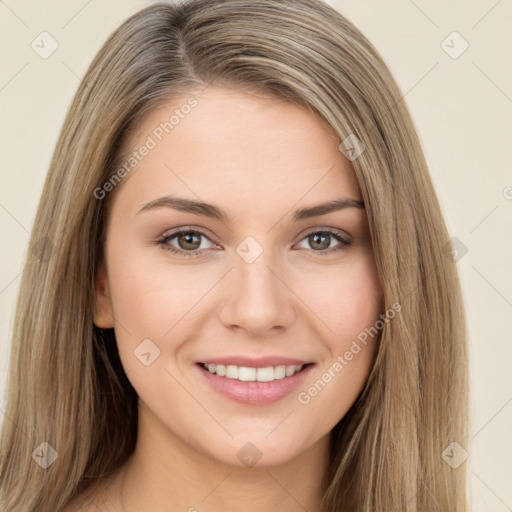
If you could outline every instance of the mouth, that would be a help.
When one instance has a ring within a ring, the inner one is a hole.
[[[314,363],[309,363],[302,365],[282,365],[262,367],[257,367],[217,364],[210,363],[197,363],[210,373],[218,376],[245,382],[270,382],[291,377],[301,371],[305,367]]]
[[[208,362],[198,362],[195,366],[208,384],[210,388],[226,398],[243,404],[254,405],[266,405],[280,400],[291,394],[304,380],[313,368],[316,363],[290,364],[280,364],[273,366],[269,365],[263,366],[259,362],[257,366],[240,366],[232,364],[224,364]],[[290,362],[300,362],[298,361],[286,361]]]

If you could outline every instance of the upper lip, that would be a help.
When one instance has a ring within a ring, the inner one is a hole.
[[[287,366],[292,365],[302,366],[313,362],[310,361],[289,357],[279,356],[275,356],[253,357],[242,355],[236,355],[232,356],[207,358],[197,362],[199,363],[208,364],[229,365],[233,365],[241,367],[246,367],[261,368],[279,366],[283,365]]]

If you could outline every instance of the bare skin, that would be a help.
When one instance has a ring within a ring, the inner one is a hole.
[[[362,201],[352,165],[338,149],[339,141],[321,120],[298,106],[254,93],[212,87],[190,93],[199,103],[145,156],[119,186],[108,225],[105,264],[98,269],[95,324],[104,328],[114,327],[123,368],[139,396],[139,435],[134,453],[120,471],[91,495],[90,510],[133,512],[193,511],[208,512],[261,511],[298,512],[319,510],[330,447],[330,432],[351,407],[366,382],[375,355],[376,345],[370,341],[337,372],[332,369],[337,357],[347,352],[358,334],[374,324],[382,310],[382,297],[364,208],[350,207],[294,221],[292,212],[340,198]],[[285,355],[314,363],[301,386],[282,399],[266,405],[240,403],[222,395],[210,386],[196,362],[234,355]],[[230,218],[223,221],[162,206],[139,211],[148,203],[168,195],[210,203],[226,211]],[[184,96],[145,116],[128,143],[135,150],[141,147],[155,128],[189,99]],[[147,367],[133,352],[148,338],[160,354]],[[263,250],[250,264],[235,250],[250,236]],[[258,461],[250,468],[239,452],[248,445]],[[177,227],[195,231],[195,238],[169,237]],[[327,383],[318,393],[306,393],[319,379]],[[347,244],[324,232],[327,228],[351,244]],[[299,391],[310,397],[306,404],[298,399]],[[330,367],[330,379],[323,377]],[[170,246],[180,254],[164,249]]]

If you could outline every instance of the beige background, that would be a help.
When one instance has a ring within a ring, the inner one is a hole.
[[[467,446],[470,481],[475,511],[503,512],[512,510],[512,352],[511,344],[512,318],[512,174],[510,169],[512,110],[512,37],[510,29],[512,6],[511,0],[449,1],[404,0],[382,1],[333,0],[329,2],[349,18],[366,34],[384,56],[402,89],[417,125],[451,234],[467,247],[467,253],[458,261],[467,307],[470,334],[472,397],[471,445]],[[5,384],[14,307],[28,239],[48,165],[65,112],[88,65],[104,40],[124,19],[149,2],[125,1],[50,0],[46,2],[7,0],[0,2],[0,40],[1,44],[0,93],[2,158],[0,165],[0,221],[1,239],[0,298],[0,421],[4,420]],[[46,59],[41,58],[30,45],[44,30],[59,43],[56,51]],[[470,46],[456,59],[445,52],[459,52],[465,43],[453,31],[457,31]]]

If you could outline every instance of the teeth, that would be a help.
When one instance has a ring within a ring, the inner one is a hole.
[[[258,368],[257,371],[257,380],[260,382],[270,382],[274,380],[275,379],[274,372],[274,368],[272,367],[266,367],[264,368]]]
[[[243,367],[239,367],[238,370],[238,379],[242,381],[256,381],[257,377],[257,373],[258,371],[258,378],[259,376],[259,369],[257,370],[255,368]]]
[[[284,365],[280,365],[282,366],[276,366],[274,369],[274,378],[277,379],[281,379],[285,377],[286,375],[286,366]]]
[[[225,377],[233,379],[238,379],[239,375],[239,367],[238,367],[234,365],[227,365],[226,368],[226,372]]]
[[[286,377],[288,377],[294,374],[295,372],[295,367],[293,366],[286,366],[285,373]]]
[[[227,365],[205,364],[205,368],[211,373],[228,378],[243,381],[248,381],[269,382],[291,376],[300,371],[304,367],[301,365],[281,365],[273,367],[258,368],[248,367],[239,367],[235,365]]]

